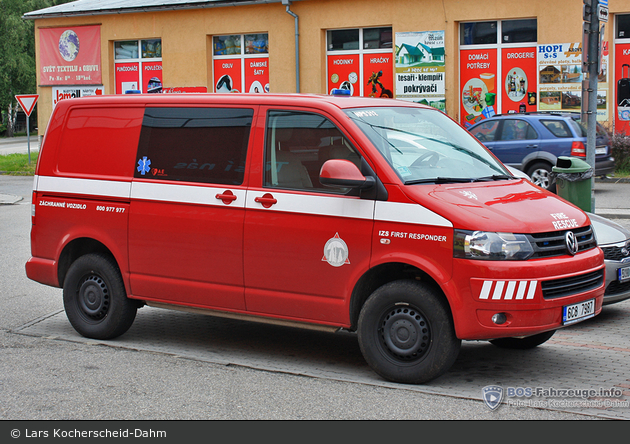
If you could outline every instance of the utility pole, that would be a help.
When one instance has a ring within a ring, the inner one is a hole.
[[[607,20],[608,14],[607,0],[583,0],[583,22],[582,65],[582,71],[587,79],[582,81],[582,104],[581,108],[582,116],[582,124],[586,123],[587,133],[586,161],[595,171],[596,130],[597,118],[597,98],[598,78],[601,67],[601,46],[605,28],[600,29],[600,18]],[[595,203],[594,188],[595,174],[591,179],[591,212],[595,212]]]

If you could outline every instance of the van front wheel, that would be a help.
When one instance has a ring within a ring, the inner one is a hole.
[[[425,284],[410,280],[400,280],[383,285],[368,298],[360,313],[357,330],[359,343],[363,356],[373,370],[382,377],[393,382],[416,384],[421,384],[434,379],[448,371],[457,358],[462,341],[456,337],[450,313],[446,304],[437,294],[436,290]]]
[[[111,339],[121,335],[129,329],[135,319],[137,308],[136,302],[128,299],[119,269],[115,262],[109,257],[99,254],[87,254],[77,259],[70,267],[64,281],[63,292],[64,307],[69,321],[77,332],[86,337],[96,339]]]

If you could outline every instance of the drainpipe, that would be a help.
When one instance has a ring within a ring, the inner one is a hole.
[[[295,18],[295,48],[296,70],[296,92],[300,94],[300,79],[299,56],[299,28],[298,23],[299,17],[295,13],[290,10],[291,0],[282,0],[282,4],[286,6],[286,12]]]

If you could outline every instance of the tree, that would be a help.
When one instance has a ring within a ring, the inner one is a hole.
[[[35,51],[34,24],[32,20],[25,20],[21,17],[24,13],[68,2],[73,0],[0,0],[0,107],[2,118],[0,124],[0,131],[6,126],[7,136],[12,137],[14,130],[18,107],[14,96],[20,94],[33,94],[36,90],[37,83]]]

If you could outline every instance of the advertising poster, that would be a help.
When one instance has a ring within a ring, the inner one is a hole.
[[[445,68],[444,31],[431,31],[427,32],[404,32],[395,34],[395,44],[396,98],[422,103],[432,106],[445,111]]]
[[[269,59],[265,57],[263,58],[244,58],[245,68],[245,91],[251,93],[269,93]]]
[[[365,82],[364,87],[364,96],[369,97],[393,98],[393,55],[390,53],[385,53],[381,54],[363,54],[363,78]]]
[[[560,44],[538,45],[537,56],[539,92],[538,105],[538,111],[553,111],[580,112],[582,103],[582,82],[585,78],[582,73],[582,43],[566,43]],[[598,78],[597,105],[597,120],[608,120],[607,102],[608,90],[607,80],[608,60],[608,45],[605,41],[602,53],[602,73]]]
[[[499,83],[497,79],[497,49],[474,49],[460,51],[460,64],[461,72],[460,76],[461,106],[460,112],[461,116],[461,123],[467,128],[481,120],[496,114],[496,106]]]
[[[39,85],[93,85],[102,83],[100,40],[100,25],[90,26],[62,27],[58,28],[39,28],[40,38],[40,45],[39,54],[40,62]]]
[[[98,95],[104,95],[104,86],[80,86],[75,86],[53,87],[52,89],[53,109],[58,102],[65,99],[82,97]]]
[[[503,49],[502,54],[502,84],[500,85],[501,91],[501,113],[537,111],[537,69],[536,47],[525,48]]]
[[[614,130],[621,133],[630,134],[630,43],[626,44],[619,44],[615,45],[615,99],[613,113],[614,111]]]
[[[142,69],[143,73],[142,76],[143,82],[141,91],[144,93],[162,93],[162,62],[146,62],[142,64]]]
[[[360,70],[359,54],[352,54],[348,55],[328,55],[328,90],[330,94],[334,88],[351,90],[351,95],[355,96],[359,96],[361,91],[358,83]]]
[[[116,94],[123,94],[129,90],[140,90],[139,80],[140,78],[139,67],[139,63],[135,62],[129,63],[119,63],[115,64]]]
[[[242,92],[242,85],[241,62],[241,58],[237,58],[233,59],[214,59],[214,90],[218,93],[237,93]]]

